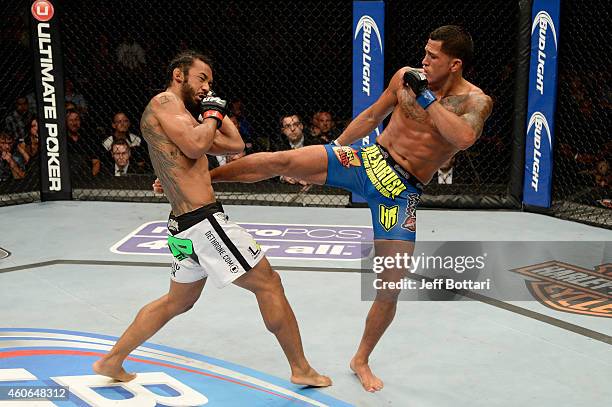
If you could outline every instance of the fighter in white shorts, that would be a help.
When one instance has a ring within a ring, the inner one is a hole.
[[[232,283],[249,290],[255,294],[266,326],[277,338],[290,364],[292,383],[313,386],[331,386],[331,379],[317,373],[309,364],[304,355],[298,326],[292,310],[285,296],[279,275],[273,271],[258,245],[246,231],[228,220],[220,204],[215,201],[205,152],[216,155],[242,152],[244,143],[233,123],[225,115],[227,102],[210,94],[213,75],[209,57],[188,50],[178,55],[169,65],[167,90],[150,99],[141,119],[141,131],[148,144],[150,157],[158,177],[164,183],[166,195],[172,207],[168,228],[169,232],[168,243],[174,257],[169,293],[142,308],[134,321],[107,355],[93,364],[94,371],[121,381],[129,381],[136,376],[123,370],[122,363],[129,353],[158,331],[171,318],[190,309],[199,297],[209,275],[219,288]],[[193,118],[202,115],[201,125]]]

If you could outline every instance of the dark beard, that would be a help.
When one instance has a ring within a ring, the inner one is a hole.
[[[195,99],[195,92],[191,86],[190,86],[186,80],[182,83],[181,90],[181,96],[183,100],[185,106],[187,110],[191,113],[193,117],[197,119],[199,115],[199,105]]]

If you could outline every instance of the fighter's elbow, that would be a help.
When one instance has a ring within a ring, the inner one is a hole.
[[[473,131],[468,131],[461,135],[456,144],[456,147],[460,150],[465,150],[472,146],[476,141],[477,140],[477,136],[475,132]]]
[[[240,139],[236,141],[234,148],[234,153],[236,154],[240,153],[244,151],[246,147],[244,141],[241,139]]]

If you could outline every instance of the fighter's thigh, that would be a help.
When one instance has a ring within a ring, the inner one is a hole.
[[[232,282],[240,287],[256,293],[263,290],[282,290],[282,286],[280,277],[277,272],[274,271],[265,256],[256,266]]]
[[[196,303],[200,296],[205,285],[207,278],[188,283],[180,283],[173,280],[170,281],[170,288],[167,296],[168,300],[168,306],[177,311],[182,312],[192,307]]]
[[[275,162],[279,166],[277,173],[284,176],[300,179],[309,183],[321,185],[325,183],[327,175],[327,153],[323,145],[313,145],[291,150],[277,152],[273,153]]]

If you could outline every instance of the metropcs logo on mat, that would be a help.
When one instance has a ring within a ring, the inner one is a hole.
[[[239,223],[239,225],[248,231],[260,245],[269,259],[330,260],[359,260],[368,256],[373,238],[372,228],[363,226],[315,225],[272,224]],[[110,248],[112,252],[122,254],[171,255],[167,245],[167,223],[163,221],[156,221],[142,225],[122,239]]]
[[[42,387],[48,389],[66,386],[68,391],[68,401],[28,401],[6,405],[69,406],[92,406],[96,407],[119,406],[151,407],[158,406],[282,406],[290,405],[319,406],[350,406],[348,404],[311,389],[243,367],[201,355],[162,346],[146,343],[132,352],[124,365],[126,370],[138,372],[137,378],[127,383],[120,383],[92,373],[91,364],[110,349],[117,338],[80,332],[55,330],[8,328],[0,328],[0,386],[6,388]]]
[[[592,270],[585,269],[577,266],[557,261],[550,261],[535,265],[510,270],[535,279],[526,281],[527,287],[531,293],[539,302],[548,307],[556,310],[578,314],[612,318],[612,264],[601,265]]]

